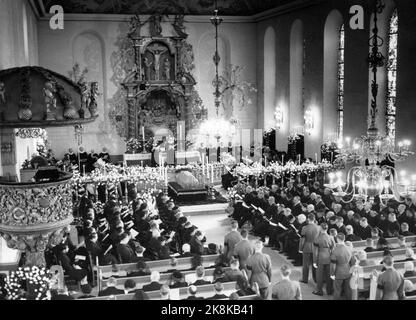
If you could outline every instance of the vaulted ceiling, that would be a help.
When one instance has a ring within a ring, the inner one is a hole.
[[[214,8],[214,0],[42,0],[47,13],[52,5],[61,5],[64,9],[64,13],[111,14],[133,14],[137,13],[142,14],[174,14],[197,15],[211,15]],[[246,16],[251,16],[276,7],[296,2],[303,2],[298,0],[218,0],[218,7],[221,15]]]

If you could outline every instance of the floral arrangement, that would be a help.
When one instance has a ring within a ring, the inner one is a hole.
[[[114,184],[119,183],[124,181],[128,181],[136,183],[140,181],[151,182],[159,182],[164,180],[164,178],[160,173],[159,168],[135,166],[127,167],[123,167],[111,164],[107,164],[103,162],[91,173],[83,176],[81,176],[78,171],[74,173],[73,178],[73,183],[78,184],[94,183],[95,184]]]
[[[234,166],[237,162],[235,157],[229,153],[227,152],[222,152],[220,156],[220,162],[224,165],[230,167]]]
[[[308,174],[319,171],[329,171],[333,169],[333,165],[325,160],[323,162],[316,164],[312,162],[308,161],[301,164],[296,163],[291,160],[283,166],[281,164],[273,162],[269,166],[265,167],[259,162],[255,162],[252,166],[241,163],[233,170],[233,175],[239,175],[244,177],[251,176],[259,176],[263,174],[267,174],[272,173],[278,176],[282,176],[288,174]]]
[[[293,132],[289,134],[288,139],[288,143],[291,144],[295,143],[296,141],[300,139],[300,136],[297,134],[299,133]]]
[[[323,153],[327,153],[334,152],[338,150],[338,146],[336,142],[326,141],[321,147],[321,152]]]
[[[50,282],[51,276],[46,268],[39,268],[34,266],[32,267],[19,268],[17,271],[12,271],[7,278],[6,276],[5,287],[7,294],[9,300],[47,300],[48,298],[47,294],[50,286]]]

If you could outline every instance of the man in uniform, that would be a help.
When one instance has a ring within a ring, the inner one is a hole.
[[[291,269],[287,265],[283,265],[280,270],[282,274],[282,280],[274,285],[272,289],[272,300],[302,300],[302,297],[299,283],[290,279]]]
[[[252,244],[248,239],[248,231],[244,229],[241,232],[241,234],[242,240],[238,242],[235,246],[233,255],[239,259],[240,267],[240,269],[246,269],[246,266],[248,258],[253,254],[254,254],[254,249]]]
[[[323,223],[320,225],[321,230],[317,238],[314,243],[313,265],[316,269],[317,289],[312,293],[319,296],[323,296],[323,284],[325,280],[326,286],[326,291],[327,295],[333,295],[333,285],[332,280],[330,277],[330,259],[331,253],[335,245],[335,241],[328,235],[328,227],[327,223]]]
[[[383,263],[386,270],[378,277],[377,282],[378,295],[379,295],[381,300],[403,300],[405,296],[404,293],[404,278],[393,266],[394,262],[394,258],[391,256],[387,256],[383,258]]]
[[[242,240],[242,238],[240,234],[237,230],[238,230],[238,225],[237,221],[232,221],[231,224],[231,232],[230,232],[225,236],[224,241],[224,254],[227,259],[227,261],[230,261],[234,253],[234,249],[236,244]]]
[[[272,268],[270,256],[262,253],[263,246],[263,242],[258,239],[255,243],[255,253],[248,259],[247,264],[247,269],[252,271],[250,279],[250,284],[253,286],[256,282],[259,288],[260,294],[263,299],[268,299],[268,289],[271,282],[272,274]]]
[[[351,275],[350,270],[352,258],[352,253],[349,249],[345,244],[345,235],[341,233],[336,236],[337,243],[334,249],[331,254],[331,277],[334,281],[334,300],[340,300],[342,290],[344,290],[345,295],[348,301],[350,294],[350,289],[349,280]]]
[[[314,214],[308,214],[308,224],[302,228],[301,233],[302,238],[299,243],[299,250],[302,254],[302,263],[303,267],[302,274],[302,278],[301,282],[308,283],[309,279],[309,271],[313,264],[314,243],[319,234],[320,229],[315,223],[315,218]],[[312,272],[314,281],[316,281],[315,272],[312,267]]]

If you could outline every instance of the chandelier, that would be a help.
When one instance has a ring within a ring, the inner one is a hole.
[[[217,0],[215,2],[214,15],[209,19],[215,28],[215,52],[213,57],[213,61],[215,65],[215,77],[212,83],[215,89],[214,94],[215,99],[214,102],[216,110],[216,118],[205,120],[200,126],[198,139],[197,144],[202,146],[204,145],[208,147],[210,145],[215,144],[219,145],[221,140],[230,140],[236,133],[236,126],[238,122],[236,119],[232,118],[228,120],[219,117],[219,108],[221,104],[221,94],[220,87],[222,84],[219,75],[219,64],[221,60],[218,50],[218,28],[224,20],[218,15],[218,9]]]
[[[329,173],[329,183],[324,186],[334,190],[334,196],[341,197],[343,202],[350,202],[355,199],[372,200],[377,196],[384,200],[395,199],[399,201],[401,197],[406,197],[412,195],[416,190],[416,176],[412,177],[412,182],[405,179],[405,175],[401,174],[402,179],[399,182],[399,176],[396,171],[391,165],[382,163],[401,161],[414,154],[410,149],[411,142],[408,140],[401,141],[396,146],[390,137],[380,134],[376,124],[376,119],[378,111],[377,104],[378,87],[377,80],[377,69],[385,65],[385,58],[379,50],[384,41],[378,34],[377,19],[377,15],[382,13],[385,6],[381,0],[375,0],[374,11],[374,26],[370,40],[371,51],[368,57],[368,62],[373,75],[371,86],[371,92],[372,96],[367,134],[352,140],[348,137],[343,141],[338,141],[338,155],[335,163],[342,165],[349,163],[357,164],[347,172],[346,181],[343,181],[343,172]]]

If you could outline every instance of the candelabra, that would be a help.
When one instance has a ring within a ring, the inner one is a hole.
[[[384,5],[380,0],[376,0],[374,7],[374,23],[373,34],[370,40],[371,52],[367,59],[373,75],[371,90],[372,97],[367,134],[353,140],[347,137],[344,142],[340,141],[338,145],[339,154],[335,162],[340,164],[353,163],[359,164],[351,168],[347,173],[347,178],[345,183],[343,180],[343,172],[329,173],[329,183],[324,186],[335,190],[334,195],[341,197],[344,202],[349,202],[358,198],[366,200],[378,196],[382,199],[395,199],[399,201],[401,197],[405,197],[409,196],[416,191],[416,176],[413,177],[413,185],[407,180],[399,181],[397,171],[391,165],[382,165],[383,162],[388,161],[392,162],[401,161],[414,154],[410,149],[411,142],[408,140],[400,141],[396,147],[388,136],[381,135],[376,125],[376,119],[378,111],[377,104],[378,87],[377,78],[377,68],[384,66],[385,58],[379,50],[384,41],[378,36],[377,17],[384,9]],[[403,186],[404,190],[400,191]]]

